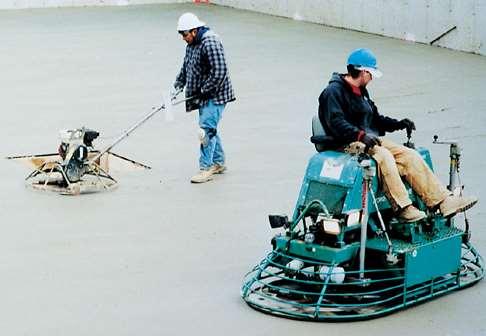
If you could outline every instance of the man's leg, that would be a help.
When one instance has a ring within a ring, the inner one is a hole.
[[[449,217],[454,215],[459,212],[465,211],[477,203],[477,198],[471,197],[454,196],[438,179],[417,151],[404,146],[398,145],[387,139],[382,139],[382,146],[386,147],[394,156],[400,175],[404,176],[407,181],[428,207],[432,209],[438,206],[440,211],[444,217]]]
[[[214,137],[215,145],[213,153],[213,165],[214,173],[219,174],[223,173],[226,169],[225,165],[224,167],[225,161],[225,154],[223,148],[221,139],[218,133]],[[218,115],[218,120],[219,122],[222,118],[222,113],[224,109],[225,105],[221,105],[214,105],[218,107],[217,111]]]
[[[394,210],[397,211],[403,209],[412,204],[407,191],[402,181],[395,159],[390,151],[384,146],[375,146],[368,151],[376,161],[383,186],[385,194],[386,194]]]
[[[215,105],[211,100],[199,109],[200,145],[200,153],[199,164],[200,172],[191,178],[191,182],[198,183],[206,182],[212,179],[213,172],[211,168],[213,165],[213,158],[216,145],[217,126],[221,116],[224,105]]]
[[[401,145],[399,145],[387,139],[382,138],[382,146],[389,150],[393,156],[400,175],[404,177],[414,190],[424,202],[428,208],[432,208],[436,206],[446,198],[450,193],[437,178],[421,156],[417,151]]]
[[[226,170],[225,161],[225,154],[222,146],[221,139],[219,135],[215,136],[216,141],[213,156],[213,160],[214,166],[213,164],[214,173],[217,174],[221,174]]]
[[[414,222],[422,219],[426,217],[426,214],[413,206],[405,187],[400,176],[399,171],[392,154],[388,149],[383,146],[374,146],[369,152],[376,161],[384,191],[394,210],[403,221]]]

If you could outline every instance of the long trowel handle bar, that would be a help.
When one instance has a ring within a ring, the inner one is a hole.
[[[94,157],[90,161],[90,163],[94,163],[103,155],[114,147],[124,139],[129,136],[132,132],[160,111],[166,108],[166,103],[161,103],[163,104],[153,110],[132,126],[128,129],[121,135],[112,143]],[[191,99],[193,99],[196,97],[188,97],[175,102],[171,102],[171,106],[175,106],[184,102]]]

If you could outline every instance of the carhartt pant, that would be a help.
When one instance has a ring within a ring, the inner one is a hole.
[[[218,124],[221,119],[225,104],[214,104],[212,100],[209,101],[199,109],[199,127],[205,131],[205,138],[201,140],[199,164],[201,170],[206,170],[215,164],[223,165],[225,161],[225,156],[220,137],[217,132],[217,128]]]
[[[403,209],[412,203],[409,197],[401,178],[404,177],[414,190],[429,208],[435,207],[447,197],[450,193],[438,179],[417,151],[396,143],[384,138],[380,138],[382,143],[381,146],[374,146],[369,152],[376,161],[385,193],[395,210]]]

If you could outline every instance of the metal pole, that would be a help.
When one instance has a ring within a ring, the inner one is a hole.
[[[450,164],[449,181],[449,185],[448,187],[451,192],[457,195],[461,195],[461,190],[455,190],[458,188],[462,189],[458,180],[459,164],[460,157],[461,153],[461,150],[458,143],[450,143]]]
[[[360,260],[360,279],[363,280],[364,278],[365,264],[365,255],[367,235],[368,209],[368,192],[369,182],[374,174],[374,172],[371,166],[371,160],[363,160],[360,164],[363,170],[362,196],[362,202],[361,225],[360,252],[359,258]]]
[[[378,217],[382,232],[383,232],[387,241],[387,243],[390,249],[392,246],[392,244],[387,232],[386,227],[383,220],[382,216],[377,203],[376,198],[372,189],[371,190],[371,186],[369,186],[370,194],[371,194],[373,203],[377,212]]]
[[[438,136],[434,134],[433,141],[434,144],[445,144],[450,145],[450,161],[449,180],[449,184],[447,187],[452,193],[460,195],[462,191],[462,187],[459,182],[459,175],[458,177],[459,169],[459,165],[461,153],[461,149],[459,145],[458,141],[453,140],[449,141],[438,141]]]
[[[137,128],[151,118],[157,113],[162,110],[166,108],[165,103],[149,113],[136,123],[128,129],[119,137],[111,144],[93,158],[90,160],[89,164],[96,162],[100,157],[110,150],[120,142],[127,137]],[[171,104],[174,106],[177,105],[188,100],[195,98],[196,97],[187,97]]]
[[[161,106],[156,109],[152,111],[135,124],[127,130],[111,144],[93,158],[90,160],[90,164],[97,161],[101,156],[110,150],[125,138],[129,136],[134,130],[140,126],[145,122],[152,117],[161,110],[165,108],[165,104],[162,104]]]

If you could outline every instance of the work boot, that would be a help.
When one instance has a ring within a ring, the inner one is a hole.
[[[440,204],[439,208],[442,215],[447,218],[453,216],[459,212],[462,212],[472,207],[477,203],[478,199],[474,197],[467,197],[450,195],[443,200]]]
[[[415,222],[420,220],[426,218],[426,213],[420,210],[419,210],[415,207],[413,205],[409,205],[400,211],[399,216],[400,219],[406,222]]]
[[[222,174],[226,171],[227,167],[221,164],[217,164],[216,162],[211,168],[213,172],[213,174]]]
[[[204,183],[209,181],[212,180],[212,176],[214,173],[213,169],[211,169],[205,170],[201,169],[198,174],[197,174],[192,177],[191,178],[191,182],[194,183]]]

